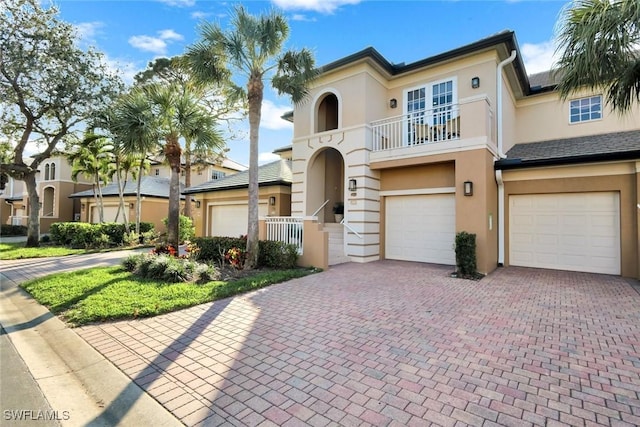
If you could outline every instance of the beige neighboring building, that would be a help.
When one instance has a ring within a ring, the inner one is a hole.
[[[72,167],[63,155],[55,155],[42,163],[36,179],[38,193],[40,201],[40,233],[48,233],[50,225],[56,222],[77,221],[79,217],[80,207],[79,203],[69,199],[69,195],[76,192],[91,188],[91,183],[82,176],[78,176],[78,182],[74,182],[71,178]],[[10,224],[27,226],[29,213],[28,198],[26,184],[22,181],[9,178],[6,188],[0,198],[0,218],[3,224]]]
[[[199,185],[209,181],[222,179],[233,174],[247,170],[247,167],[230,159],[225,158],[219,161],[209,161],[205,163],[192,164],[191,175],[191,186]],[[170,178],[171,172],[169,165],[165,162],[159,159],[154,159],[151,163],[149,175],[161,178]],[[183,161],[180,181],[185,182],[184,161]]]
[[[510,265],[593,272],[640,278],[640,208],[640,111],[636,105],[631,113],[621,117],[608,108],[602,92],[583,92],[561,101],[549,73],[527,76],[514,32],[505,31],[468,45],[409,64],[392,64],[371,47],[326,65],[312,87],[309,101],[296,106],[293,114],[284,117],[293,121],[291,211],[293,217],[317,216],[305,222],[305,230],[326,227],[318,244],[324,247],[319,259],[305,261],[318,266],[331,259],[359,262],[392,259],[455,265],[454,241],[457,231],[476,233],[478,270],[487,274],[500,265]],[[344,225],[335,225],[331,209],[335,202],[345,202]],[[325,236],[339,229],[338,254],[326,253],[336,250]]]

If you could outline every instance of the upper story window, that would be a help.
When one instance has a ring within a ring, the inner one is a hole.
[[[160,175],[160,171],[159,169],[155,169],[155,176],[159,176]]]
[[[216,171],[215,169],[212,173],[211,179],[214,180],[216,180],[224,178],[226,175],[226,173],[221,171]]]
[[[317,127],[316,132],[322,132],[337,129],[339,125],[338,115],[339,105],[337,96],[332,93],[327,93],[320,101],[317,107],[317,118],[316,125]]]
[[[44,180],[46,181],[51,180],[55,180],[55,163],[47,163],[45,164],[44,173]]]
[[[455,77],[408,89],[404,93],[404,111],[407,119],[403,122],[405,127],[404,132],[407,143],[411,144],[453,139],[460,137],[459,120],[459,113],[457,103],[457,86]]]
[[[601,95],[572,100],[570,102],[570,123],[577,123],[601,119],[602,117],[602,99]]]

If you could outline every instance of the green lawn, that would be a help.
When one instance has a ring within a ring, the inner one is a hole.
[[[12,242],[10,243],[0,243],[0,260],[6,260],[30,258],[55,257],[76,254],[87,253],[88,251],[84,249],[74,249],[58,246],[51,246],[45,245],[35,248],[26,248],[24,242]]]
[[[56,274],[26,282],[21,286],[26,290],[40,303],[46,306],[55,314],[61,315],[64,320],[75,326],[101,321],[152,316],[254,290],[276,283],[310,274],[317,270],[303,269],[258,271],[253,275],[231,281],[215,281],[204,284],[182,283],[168,283],[138,278],[121,267],[107,267]]]

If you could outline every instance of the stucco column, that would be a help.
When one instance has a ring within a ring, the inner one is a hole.
[[[635,163],[636,187],[635,207],[636,219],[636,236],[637,252],[636,273],[635,271],[636,278],[640,279],[640,161]]]

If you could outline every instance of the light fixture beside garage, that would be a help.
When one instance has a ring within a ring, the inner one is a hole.
[[[464,184],[464,195],[467,196],[472,196],[473,194],[473,183],[470,181],[465,181]]]
[[[349,191],[354,192],[357,190],[357,183],[356,179],[351,179],[349,180],[348,189]]]
[[[276,197],[274,196],[270,196],[269,199],[269,204],[270,206],[274,206],[276,202]]]
[[[200,208],[201,206],[201,202],[198,200],[195,201],[195,206],[196,208]]]

